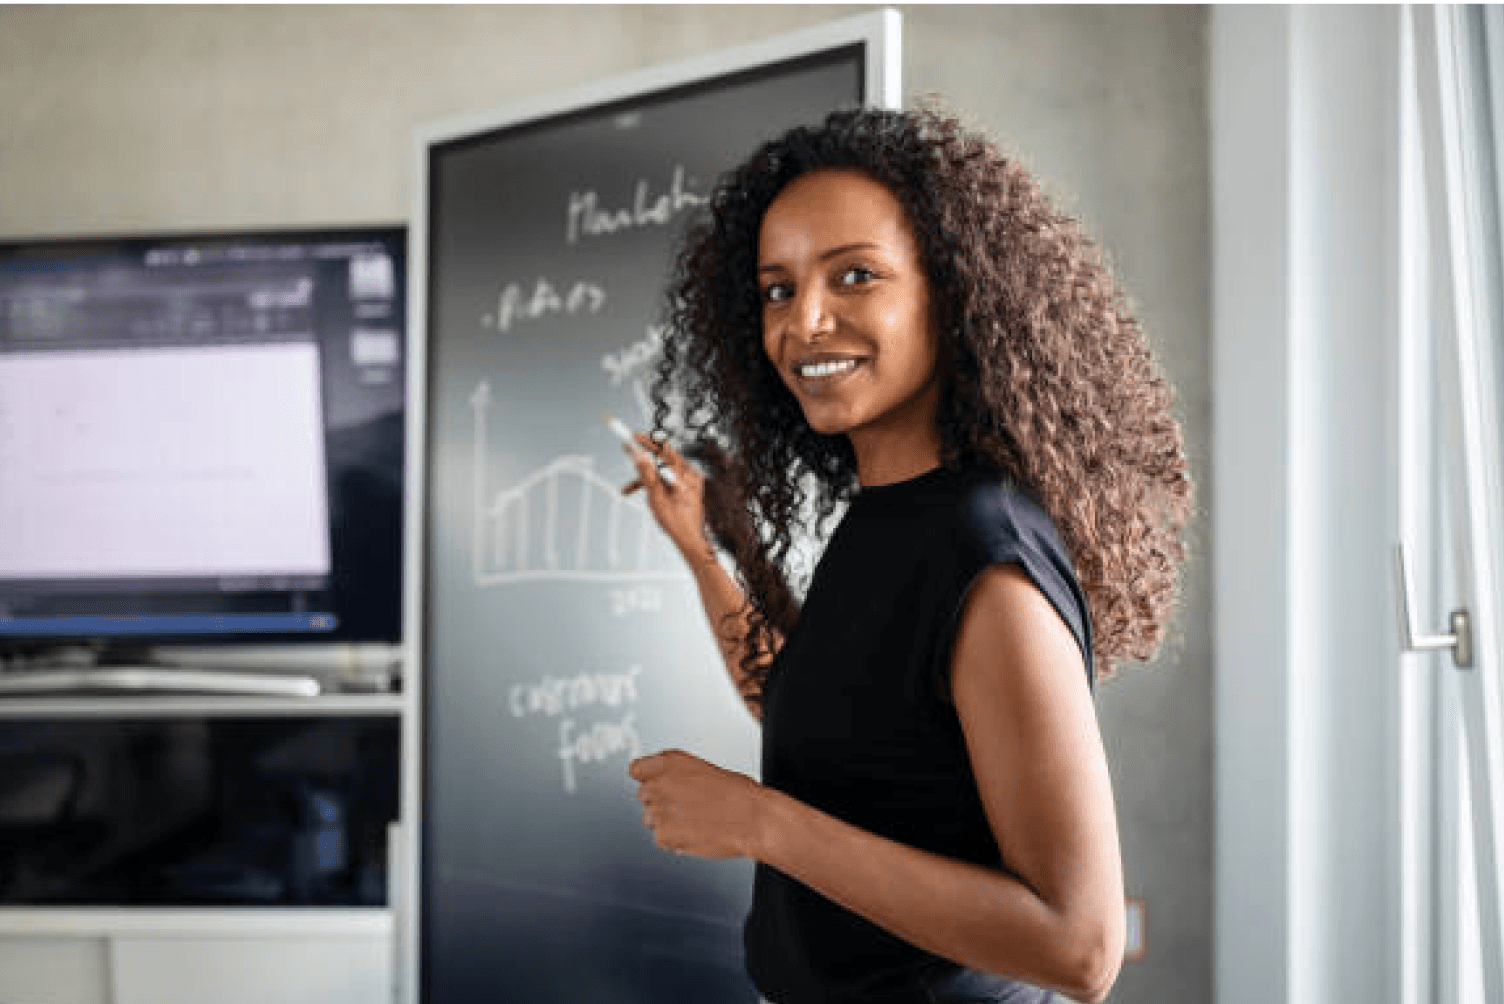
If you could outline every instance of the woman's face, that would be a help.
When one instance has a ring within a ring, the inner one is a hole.
[[[863,484],[880,483],[881,468],[928,470],[939,457],[937,352],[928,285],[913,233],[901,205],[887,187],[856,170],[810,172],[789,184],[770,205],[760,227],[758,262],[764,349],[816,432],[849,436]]]

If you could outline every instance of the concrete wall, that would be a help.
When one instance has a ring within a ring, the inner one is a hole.
[[[411,132],[414,125],[855,14],[862,6],[655,6],[0,7],[0,236],[404,220],[410,212]],[[1100,689],[1098,707],[1117,789],[1128,894],[1148,902],[1148,957],[1124,967],[1113,1001],[1200,1004],[1212,998],[1212,828],[1210,570],[1209,338],[1210,304],[1206,10],[1193,7],[923,6],[904,8],[905,99],[935,92],[1033,166],[1065,205],[1081,215],[1111,254],[1177,392],[1201,502],[1177,632],[1154,666],[1128,666]]]

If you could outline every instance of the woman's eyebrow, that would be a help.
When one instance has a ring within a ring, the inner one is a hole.
[[[880,250],[881,246],[874,242],[864,241],[860,242],[854,242],[830,248],[820,254],[820,260],[826,260],[854,250]]]
[[[819,260],[824,261],[855,250],[879,250],[883,249],[878,243],[862,241],[839,245],[822,251],[818,256]],[[784,266],[776,263],[765,263],[756,267],[759,273],[778,271],[785,271]]]

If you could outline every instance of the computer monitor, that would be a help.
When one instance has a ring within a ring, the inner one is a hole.
[[[385,226],[0,242],[0,654],[32,654],[59,645],[138,651],[156,645],[283,642],[396,642],[401,634],[402,502],[406,328],[405,228]]]

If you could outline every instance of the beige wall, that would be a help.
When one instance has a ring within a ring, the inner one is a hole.
[[[858,13],[857,6],[614,6],[26,7],[0,6],[0,236],[405,220],[410,207],[413,126]],[[1107,247],[1175,386],[1203,506],[1210,497],[1207,11],[1194,7],[922,6],[904,8],[905,97],[936,92],[1032,165]],[[1123,969],[1113,1001],[1200,1004],[1211,999],[1212,917],[1211,662],[1209,520],[1203,511],[1194,528],[1194,550],[1176,636],[1155,666],[1128,666],[1101,688],[1098,705],[1116,785],[1129,896],[1147,899],[1150,933],[1148,957]]]

